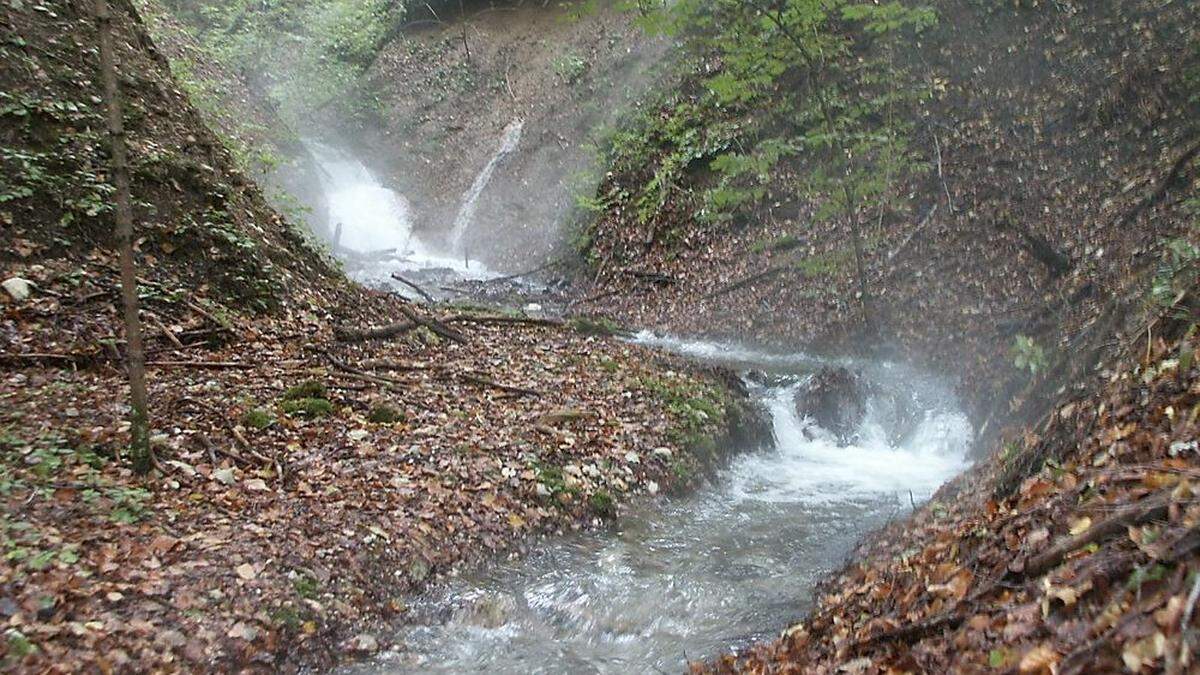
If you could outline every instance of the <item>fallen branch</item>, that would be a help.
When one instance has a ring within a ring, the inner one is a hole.
[[[150,322],[154,324],[165,337],[180,350],[184,350],[185,347],[175,334],[153,313],[148,313],[147,316]]]
[[[409,394],[407,387],[413,383],[368,373],[348,364],[325,351],[325,356],[336,369],[343,371],[339,376],[354,380],[371,383],[397,394]],[[435,412],[429,407],[416,401],[406,400],[405,402],[428,412]]]
[[[907,249],[916,236],[922,232],[931,220],[938,209],[939,204],[935,203],[918,225],[904,240],[900,245],[888,253],[887,258],[889,262]]]
[[[338,328],[335,332],[336,339],[345,342],[356,342],[372,340],[390,339],[419,327],[419,324],[409,321],[403,321],[383,326],[361,329]]]
[[[532,275],[560,264],[565,261],[566,256],[561,256],[529,270],[509,275],[486,279],[484,283],[489,283],[509,281]]]
[[[446,319],[445,323],[468,323],[484,325],[526,325],[556,327],[561,327],[565,324],[561,319],[496,315],[479,316],[475,315],[457,315]]]
[[[1159,183],[1155,190],[1141,199],[1121,220],[1121,226],[1126,226],[1133,222],[1142,212],[1161,201],[1171,187],[1179,178],[1186,166],[1200,155],[1200,143],[1181,153],[1179,158],[1175,161],[1167,174]]]
[[[1054,277],[1059,277],[1070,271],[1072,266],[1070,258],[1055,247],[1043,237],[1030,231],[1028,227],[1010,220],[1004,220],[996,224],[997,230],[1014,232],[1020,238],[1022,245],[1032,256],[1046,267]]]
[[[703,299],[712,299],[724,295],[767,278],[772,277],[784,271],[791,269],[791,264],[780,264],[768,268],[758,273],[748,276],[707,294]]]
[[[672,285],[678,283],[678,279],[668,275],[656,272],[647,271],[632,269],[625,269],[621,272],[635,278],[648,281],[661,285]]]
[[[595,294],[581,299],[572,301],[568,306],[569,307],[577,305],[588,304],[602,299],[620,294],[622,291],[618,289],[614,289]]]
[[[1164,492],[1146,499],[1134,506],[1128,508],[1091,527],[1085,531],[1053,546],[1044,552],[1030,558],[1019,575],[1023,577],[1037,577],[1057,566],[1072,552],[1095,542],[1124,533],[1129,526],[1136,525],[1147,521],[1166,517],[1170,499],[1170,492]]]
[[[392,272],[391,278],[411,288],[427,301],[431,303],[435,302],[435,299],[421,287],[415,283],[405,278],[396,272]]]
[[[165,361],[151,361],[146,363],[145,366],[162,367],[174,367],[189,368],[212,369],[254,369],[256,364],[233,362],[209,361],[175,361],[167,360]]]
[[[464,335],[437,320],[420,316],[409,307],[405,305],[401,305],[399,309],[409,320],[416,324],[427,328],[439,336],[460,344],[466,344],[469,342]]]

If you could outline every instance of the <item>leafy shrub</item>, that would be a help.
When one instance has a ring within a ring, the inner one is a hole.
[[[1021,370],[1028,370],[1032,376],[1046,368],[1048,361],[1044,348],[1035,342],[1031,337],[1018,334],[1010,351],[1015,367]]]

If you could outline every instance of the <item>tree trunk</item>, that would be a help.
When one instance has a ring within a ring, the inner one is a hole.
[[[96,0],[95,9],[98,26],[100,49],[100,67],[107,110],[107,119],[111,148],[111,168],[116,188],[115,205],[116,232],[120,258],[121,291],[127,342],[127,363],[131,394],[131,427],[130,450],[133,467],[138,473],[147,473],[154,463],[149,441],[148,397],[145,376],[145,358],[139,316],[137,285],[133,256],[133,225],[129,169],[122,109],[119,92],[111,27],[111,16],[108,0]]]
[[[870,325],[872,318],[869,293],[868,289],[860,223],[853,205],[851,193],[847,185],[843,183],[843,190],[845,202],[845,215],[851,230],[853,250],[855,258],[858,290],[863,309],[863,322]]]

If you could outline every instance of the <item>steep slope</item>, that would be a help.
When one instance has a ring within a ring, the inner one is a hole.
[[[890,175],[890,191],[860,210],[873,326],[865,331],[856,287],[850,233],[843,218],[818,217],[830,199],[805,189],[821,166],[808,152],[784,156],[756,186],[764,195],[718,220],[711,217],[712,190],[721,185],[721,161],[736,151],[751,157],[758,144],[775,139],[771,109],[716,105],[704,82],[722,73],[719,55],[698,53],[687,82],[613,140],[614,173],[596,195],[600,214],[585,240],[592,268],[582,279],[580,309],[611,312],[634,322],[696,333],[745,334],[773,343],[842,345],[856,341],[887,344],[932,364],[954,364],[973,373],[1003,373],[1018,334],[1031,338],[1050,360],[1080,348],[1072,341],[1107,304],[1123,297],[1132,272],[1156,265],[1166,241],[1188,229],[1195,219],[1184,206],[1195,180],[1200,59],[1195,3],[1111,2],[998,5],[948,0],[932,3],[940,20],[890,57],[902,82],[920,96],[892,113],[906,121],[916,169]],[[1015,394],[1005,377],[967,377],[967,393],[980,407]],[[879,57],[864,44],[864,57]]]
[[[579,282],[582,306],[640,323],[703,334],[753,334],[763,342],[871,349],[923,362],[959,378],[979,429],[981,465],[943,489],[931,504],[867,539],[845,568],[821,587],[818,607],[785,631],[778,641],[694,668],[722,672],[1192,672],[1196,659],[1197,515],[1192,485],[1197,469],[1196,301],[1200,200],[1200,16],[1194,3],[1111,2],[1006,4],[935,1],[939,25],[913,37],[911,50],[894,55],[926,92],[901,113],[909,117],[917,169],[894,176],[894,191],[861,211],[870,306],[858,299],[851,234],[844,221],[818,217],[830,195],[805,189],[822,163],[811,156],[785,156],[758,185],[762,197],[713,220],[713,190],[722,188],[721,156],[772,139],[766,111],[714,106],[707,85],[723,71],[722,54],[702,52],[693,77],[614,142],[614,172],[596,196],[600,214],[586,244],[592,267]],[[871,40],[860,37],[853,56],[871,60]]]

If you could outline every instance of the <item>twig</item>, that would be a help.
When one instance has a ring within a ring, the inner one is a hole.
[[[415,291],[428,302],[434,303],[435,299],[421,287],[415,283],[405,278],[396,272],[392,272],[391,278],[411,288]]]
[[[705,295],[703,299],[712,299],[726,294],[767,278],[772,277],[784,271],[791,269],[793,265],[787,264],[775,265],[755,274],[740,279]]]
[[[890,261],[904,251],[918,234],[923,231],[936,212],[939,206],[936,202],[918,225],[905,239],[900,245],[888,253],[887,259]]]
[[[409,307],[405,305],[401,305],[399,309],[409,320],[416,324],[427,328],[436,334],[442,337],[461,344],[469,343],[465,336],[435,319],[420,316]]]
[[[1151,520],[1166,517],[1171,493],[1167,491],[1146,499],[1142,502],[1119,513],[1091,527],[1087,530],[1055,545],[1046,551],[1030,558],[1019,575],[1025,577],[1037,577],[1058,565],[1072,552],[1087,545],[1124,532],[1127,527]]]
[[[410,321],[403,321],[378,327],[361,329],[338,328],[335,332],[337,339],[344,342],[357,342],[392,338],[417,328],[420,324]]]
[[[162,332],[164,336],[180,350],[184,350],[185,347],[175,334],[153,313],[146,313],[151,323]]]
[[[514,274],[486,279],[484,283],[490,283],[514,280],[540,272],[555,266],[563,262],[567,256],[561,256],[529,270]]]
[[[940,141],[936,133],[931,131],[935,144],[937,172],[942,184],[947,201],[949,212],[955,214],[955,209],[943,170],[942,154],[941,150]]]

